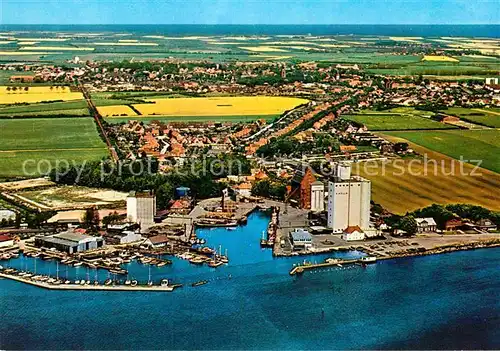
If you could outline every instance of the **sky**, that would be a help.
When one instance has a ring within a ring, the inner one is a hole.
[[[485,0],[301,0],[0,0],[0,24],[500,24],[500,1]]]

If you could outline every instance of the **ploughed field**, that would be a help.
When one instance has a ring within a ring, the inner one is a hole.
[[[410,146],[421,155],[427,155],[427,167],[424,158],[408,158],[373,163],[371,167],[363,167],[364,163],[357,163],[357,173],[372,181],[372,199],[392,212],[401,214],[436,203],[444,204],[457,203],[467,203],[480,205],[500,212],[500,201],[498,201],[498,189],[500,189],[500,174],[481,168],[474,171],[475,166],[467,163],[462,164],[463,172],[460,171],[460,163],[453,158],[414,143],[409,142]],[[436,132],[427,131],[423,132],[384,133],[383,137],[393,142],[407,141],[414,138],[407,137],[411,133],[453,133],[461,131],[450,131]],[[456,143],[448,146],[448,152],[458,145],[460,139],[458,135],[454,139]],[[495,152],[495,147],[490,145],[483,152]],[[471,134],[484,131],[467,131]],[[405,138],[394,136],[403,134]]]
[[[102,116],[111,120],[115,118],[131,117],[136,118],[152,117],[173,118],[178,121],[182,121],[184,117],[190,121],[199,119],[200,121],[207,120],[217,121],[219,117],[224,120],[230,117],[231,120],[248,120],[250,116],[255,119],[266,118],[268,116],[273,118],[278,115],[297,106],[309,102],[306,99],[283,97],[251,96],[253,97],[214,97],[192,98],[177,98],[145,99],[146,103],[123,105],[100,106],[98,109]]]
[[[0,119],[0,178],[13,177],[17,176],[32,177],[43,174],[58,163],[64,165],[64,162],[77,163],[99,159],[107,155],[107,150],[97,131],[96,125],[92,118],[41,118],[19,119]]]

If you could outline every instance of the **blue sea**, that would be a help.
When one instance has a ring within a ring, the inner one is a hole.
[[[487,249],[440,255],[384,261],[367,267],[335,268],[307,273],[300,277],[291,277],[288,273],[293,264],[300,262],[303,258],[273,258],[270,250],[260,248],[259,240],[270,219],[264,214],[256,211],[249,218],[248,224],[233,230],[223,228],[198,230],[198,234],[212,247],[227,249],[230,263],[217,269],[192,265],[176,258],[171,266],[152,267],[152,279],[168,278],[185,286],[170,293],[58,291],[49,291],[5,279],[0,281],[0,349],[444,349],[500,349],[500,269],[500,249]],[[76,268],[59,265],[59,275],[94,279],[95,272],[82,267]],[[148,278],[148,266],[132,263],[128,265],[130,277],[144,281]],[[37,272],[56,274],[56,262],[37,260]],[[4,265],[34,269],[34,259],[21,257]],[[208,278],[209,284],[192,288],[189,283]],[[336,254],[340,257],[360,257],[360,252]],[[311,259],[320,261],[333,255],[319,255]],[[98,271],[98,279],[106,279],[106,271]]]
[[[139,25],[4,25],[0,24],[0,31],[53,31],[76,32],[114,32],[123,33],[169,35],[173,36],[196,35],[316,35],[320,36],[337,35],[355,35],[410,36],[436,37],[445,36],[472,37],[500,37],[500,25],[169,25],[165,24]]]

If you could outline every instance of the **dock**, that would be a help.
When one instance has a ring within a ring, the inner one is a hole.
[[[327,261],[320,263],[312,264],[314,263],[307,263],[295,266],[290,271],[289,273],[291,276],[301,274],[308,270],[311,270],[319,268],[325,268],[337,266],[341,267],[342,266],[356,264],[360,264],[365,263],[360,259],[347,260],[339,259],[327,259]]]
[[[9,279],[45,289],[54,290],[78,290],[101,291],[132,291],[155,292],[172,292],[176,288],[182,286],[178,284],[164,286],[160,285],[154,285],[150,286],[144,285],[138,285],[134,286],[126,285],[83,285],[71,283],[72,284],[54,284],[33,280],[10,274],[0,272],[0,277],[2,278]]]

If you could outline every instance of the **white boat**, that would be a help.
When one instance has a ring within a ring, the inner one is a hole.
[[[162,287],[165,287],[169,285],[169,280],[167,279],[162,279],[160,284],[161,284]]]
[[[130,284],[130,286],[137,286],[138,283],[137,280],[132,280]]]
[[[75,280],[75,284],[79,285],[80,284],[80,280]]]
[[[127,279],[124,284],[127,285],[131,285],[131,281]]]
[[[377,260],[377,258],[373,256],[366,256],[361,258],[361,262],[366,263],[375,263]]]
[[[74,267],[78,267],[82,265],[82,262],[78,262],[73,265]]]

